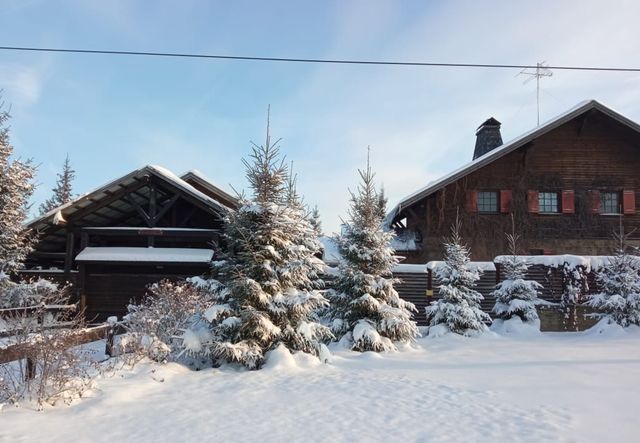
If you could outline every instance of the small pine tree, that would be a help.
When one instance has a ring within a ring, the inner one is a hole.
[[[480,278],[480,271],[469,266],[470,258],[470,251],[462,242],[462,238],[460,234],[461,224],[457,216],[450,237],[444,244],[445,253],[444,264],[436,270],[436,276],[441,282],[439,293],[441,298],[426,308],[426,314],[431,326],[442,325],[450,332],[465,335],[470,335],[488,330],[486,323],[492,322],[490,316],[481,310],[480,303],[483,299],[480,293],[472,289]]]
[[[0,104],[0,275],[12,273],[21,268],[27,255],[32,249],[35,239],[34,235],[24,228],[23,223],[28,215],[29,207],[28,202],[33,193],[35,186],[33,182],[35,168],[30,161],[22,161],[18,159],[12,159],[13,149],[9,139],[9,131],[6,124],[10,117],[8,113],[2,109],[2,104]]]
[[[581,265],[574,266],[566,261],[563,265],[563,292],[561,296],[560,304],[563,315],[563,330],[574,331],[578,330],[577,306],[582,302],[583,295],[589,292],[589,288],[586,268]]]
[[[375,190],[374,175],[367,160],[367,169],[359,171],[361,183],[356,194],[351,193],[350,220],[343,225],[342,233],[335,238],[338,248],[344,260],[340,263],[334,289],[326,292],[331,304],[328,315],[332,323],[332,330],[337,337],[347,341],[352,349],[358,351],[389,351],[395,349],[394,342],[410,342],[420,334],[410,312],[416,312],[414,305],[401,299],[394,287],[398,280],[392,277],[392,268],[399,263],[390,246],[394,234],[383,229],[386,200],[382,193]]]
[[[330,330],[318,322],[316,312],[327,307],[327,301],[319,291],[319,274],[324,266],[316,256],[321,247],[295,188],[295,178],[290,178],[287,169],[279,159],[278,142],[272,144],[267,126],[266,144],[260,146],[254,145],[251,162],[243,160],[253,195],[251,199],[243,199],[238,210],[229,215],[224,236],[230,252],[219,268],[218,277],[224,286],[214,285],[216,303],[203,314],[211,324],[212,341],[206,345],[215,362],[237,362],[251,369],[260,368],[264,362],[266,353],[283,343],[290,351],[301,351],[318,355],[325,350],[322,342],[332,337]]]
[[[527,262],[517,255],[517,246],[518,236],[515,232],[515,224],[512,218],[513,232],[506,235],[510,254],[500,263],[505,276],[505,280],[497,284],[495,289],[492,294],[496,299],[493,311],[498,319],[507,320],[518,316],[524,323],[534,323],[539,322],[539,317],[535,305],[539,292],[542,287],[538,282],[525,279],[528,268]]]
[[[320,214],[317,206],[315,206],[309,213],[309,219],[310,223],[316,234],[317,238],[320,238],[323,234],[322,225],[320,217]]]
[[[596,278],[600,293],[590,295],[587,305],[599,311],[594,317],[606,319],[610,322],[614,322],[624,327],[631,325],[640,325],[640,257],[628,253],[628,247],[627,243],[628,235],[625,235],[621,225],[619,233],[613,234],[617,244],[614,255],[610,258],[609,263],[597,273]]]
[[[75,178],[75,170],[72,169],[70,162],[69,156],[67,155],[64,163],[62,172],[58,173],[57,176],[56,186],[52,189],[53,193],[51,197],[41,204],[39,210],[41,215],[42,215],[72,200],[72,182]]]

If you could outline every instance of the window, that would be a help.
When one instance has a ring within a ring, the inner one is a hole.
[[[498,191],[479,191],[478,194],[478,199],[477,204],[478,212],[483,213],[499,213],[498,200]]]
[[[606,192],[602,191],[604,192],[600,192],[601,202],[601,212],[604,214],[620,214],[620,192]]]
[[[538,196],[539,206],[539,213],[559,213],[558,196],[558,192],[539,192]]]

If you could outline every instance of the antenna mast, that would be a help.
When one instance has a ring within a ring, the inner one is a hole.
[[[535,78],[536,82],[536,93],[537,115],[537,124],[539,127],[540,121],[540,79],[543,77],[550,77],[554,74],[547,66],[546,62],[544,61],[536,64],[535,72],[528,69],[524,69],[517,75],[524,75],[529,77],[522,84],[526,84]]]

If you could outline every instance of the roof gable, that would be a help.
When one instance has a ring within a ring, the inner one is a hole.
[[[385,221],[389,227],[402,210],[414,204],[450,184],[510,153],[527,144],[533,140],[592,110],[597,110],[609,117],[640,134],[640,125],[608,107],[595,100],[591,100],[582,102],[565,112],[510,141],[494,149],[433,182],[404,198],[387,214]]]
[[[216,215],[221,216],[230,209],[204,193],[200,191],[165,168],[154,165],[147,165],[100,187],[44,214],[27,223],[27,227],[38,230],[58,223],[55,221],[66,220],[81,212],[85,212],[93,206],[97,206],[111,198],[119,192],[139,182],[153,177],[180,191],[204,210]]]
[[[180,176],[181,179],[225,206],[231,209],[238,209],[239,204],[236,198],[211,182],[206,176],[196,169],[193,169]]]

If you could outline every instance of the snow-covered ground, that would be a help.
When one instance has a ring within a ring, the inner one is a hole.
[[[312,358],[275,352],[266,368],[257,372],[213,369],[195,372],[175,364],[141,364],[133,371],[98,380],[100,389],[70,406],[60,406],[40,412],[6,406],[0,414],[0,441],[15,442],[50,441],[311,441],[474,441],[506,442],[525,441],[638,441],[640,432],[640,331],[607,330],[603,333],[550,333],[517,337],[489,334],[480,338],[445,337],[420,339],[414,348],[391,354],[355,353],[337,350],[328,366]]]

